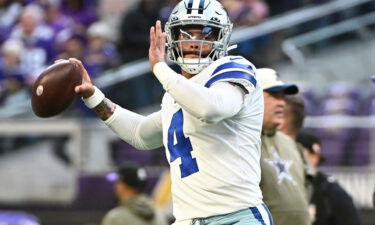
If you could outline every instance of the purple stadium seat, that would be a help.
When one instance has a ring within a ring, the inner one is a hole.
[[[300,93],[304,100],[305,106],[306,115],[310,115],[309,116],[313,115],[317,115],[319,114],[318,109],[319,102],[319,98],[317,95],[316,91],[311,85],[301,84],[297,86],[299,87],[299,92]]]
[[[322,153],[326,160],[322,165],[325,166],[366,166],[369,164],[370,148],[369,144],[370,138],[370,131],[367,129],[353,128],[331,129],[321,129],[314,129],[314,133],[319,137],[321,141]]]
[[[156,165],[157,166],[166,166],[167,164],[164,148],[154,149],[156,150],[146,151],[138,150],[133,147],[127,143],[123,141],[119,140],[121,141],[115,141],[111,143],[112,154],[112,158],[114,162],[115,165],[120,165],[122,162],[127,161],[132,161],[144,166]]]
[[[368,166],[370,162],[370,129],[364,128],[360,128],[362,129],[357,129],[356,135],[356,139],[354,145],[354,149],[355,151],[353,155],[352,161],[352,165],[355,166]]]
[[[364,109],[367,113],[367,115],[375,115],[375,90],[371,92],[366,100],[366,102],[364,104]]]
[[[357,115],[361,114],[361,109],[362,107],[361,102],[363,98],[362,93],[360,88],[351,84],[342,83],[338,83],[333,85],[328,88],[326,93],[323,98],[321,109],[323,115]]]
[[[116,205],[116,200],[114,192],[112,183],[108,182],[105,176],[79,176],[79,182],[78,191],[76,199],[74,203],[74,208],[90,210],[108,210]]]
[[[332,130],[320,128],[319,129],[315,129],[315,134],[319,137],[321,142],[322,154],[325,158],[326,159],[324,163],[321,165],[328,166],[338,166],[342,165],[343,161],[344,150],[347,143],[348,137],[350,136],[350,132],[349,129],[340,129]]]
[[[115,164],[116,165],[120,165],[122,162],[127,161],[132,161],[144,166],[149,164],[150,163],[152,158],[152,154],[148,151],[141,151],[136,149],[130,145],[123,141],[119,141],[117,140],[111,143],[112,154],[112,158]]]
[[[77,209],[90,210],[108,210],[116,206],[117,202],[114,190],[113,182],[109,181],[105,175],[100,176],[96,175],[87,175],[79,177],[79,183],[77,196],[74,202],[73,207]],[[148,171],[148,180],[144,191],[148,194],[151,194],[160,176],[160,173],[153,171]]]

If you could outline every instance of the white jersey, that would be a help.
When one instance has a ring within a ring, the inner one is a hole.
[[[229,213],[242,209],[256,206],[262,203],[262,194],[259,186],[261,174],[260,167],[261,142],[260,138],[263,119],[263,103],[262,90],[256,79],[255,68],[251,63],[242,57],[236,56],[227,56],[215,61],[201,72],[189,79],[193,82],[208,88],[216,83],[225,81],[239,84],[247,90],[244,104],[238,113],[232,117],[213,123],[207,122],[192,115],[184,109],[167,93],[163,96],[161,114],[163,137],[163,143],[166,148],[167,158],[170,164],[172,184],[173,206],[174,215],[177,221],[195,218],[200,218]],[[189,98],[189,93],[186,93],[186,98]]]

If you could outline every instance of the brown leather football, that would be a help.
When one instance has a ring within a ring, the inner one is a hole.
[[[67,61],[54,64],[42,72],[35,82],[32,88],[32,95],[31,102],[32,108],[34,113],[39,117],[45,118],[55,116],[61,113],[67,109],[76,99],[77,95],[74,91],[74,88],[78,85],[82,83],[82,76],[77,64]]]

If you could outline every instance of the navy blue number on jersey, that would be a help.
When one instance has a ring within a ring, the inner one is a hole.
[[[170,126],[168,130],[168,148],[170,152],[170,163],[181,157],[181,162],[180,169],[182,178],[186,177],[199,171],[199,169],[195,158],[192,157],[191,153],[193,149],[189,138],[184,136],[183,129],[183,113],[181,109],[175,113],[172,118]],[[176,139],[176,145],[175,142],[175,137]]]

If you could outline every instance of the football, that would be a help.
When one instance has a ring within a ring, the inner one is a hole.
[[[32,94],[31,103],[33,111],[38,117],[46,118],[55,116],[61,113],[67,109],[76,99],[77,95],[74,91],[74,88],[82,83],[82,76],[77,64],[67,61],[58,63],[54,64],[44,70],[39,76],[33,85],[32,90]]]

